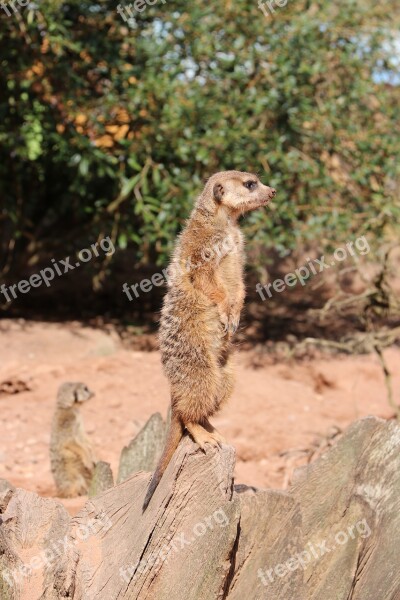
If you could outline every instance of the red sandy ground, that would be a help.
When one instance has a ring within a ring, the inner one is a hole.
[[[110,462],[115,475],[121,450],[139,430],[153,412],[160,411],[165,418],[169,402],[168,384],[162,372],[158,351],[149,353],[129,350],[122,345],[117,334],[84,326],[78,323],[54,324],[2,320],[0,324],[1,345],[0,354],[0,390],[2,382],[20,380],[27,383],[29,390],[13,394],[0,393],[0,478],[5,478],[16,486],[34,491],[43,496],[54,497],[56,493],[49,466],[49,449],[50,427],[58,386],[65,381],[84,381],[97,395],[82,408],[85,426],[100,459]],[[251,353],[243,352],[238,355],[237,386],[229,405],[212,421],[237,452],[236,482],[261,487],[285,488],[294,468],[305,463],[307,450],[323,442],[336,427],[344,429],[353,421],[369,414],[390,419],[394,412],[388,405],[382,370],[375,356],[335,357],[284,364],[268,365],[257,369],[251,368]],[[384,352],[393,374],[394,398],[400,402],[400,348],[390,348]],[[84,504],[85,497],[62,501],[72,515]]]

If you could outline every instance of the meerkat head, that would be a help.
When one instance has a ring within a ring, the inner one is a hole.
[[[80,403],[82,403],[90,399],[94,394],[85,384],[78,382],[68,382],[62,384],[58,390],[57,399],[57,404],[59,408],[71,408]]]
[[[274,189],[261,183],[257,176],[249,173],[236,171],[226,171],[215,174],[208,180],[203,193],[200,197],[199,204],[210,210],[213,205],[217,211],[219,207],[227,209],[233,216],[238,216],[244,213],[261,207],[267,205],[277,192]]]

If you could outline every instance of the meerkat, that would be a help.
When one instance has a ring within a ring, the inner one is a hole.
[[[94,395],[84,383],[63,383],[58,390],[56,407],[52,424],[50,450],[51,469],[57,488],[57,492],[60,497],[74,497],[87,494],[95,466],[95,459],[90,442],[85,433],[81,416],[79,412],[79,404],[87,401]]]
[[[262,184],[256,176],[246,172],[226,171],[213,175],[207,182],[183,231],[179,236],[168,272],[168,288],[161,313],[159,334],[162,363],[170,384],[171,394],[171,423],[166,443],[158,465],[149,485],[143,506],[145,510],[185,431],[189,433],[196,443],[204,450],[206,444],[219,445],[225,441],[208,420],[228,400],[233,390],[234,375],[232,358],[233,337],[237,329],[245,296],[244,275],[244,237],[238,226],[238,218],[244,213],[265,206],[276,194],[274,189]]]

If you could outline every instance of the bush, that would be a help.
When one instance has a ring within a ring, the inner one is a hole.
[[[112,235],[121,249],[131,246],[141,264],[163,263],[205,177],[218,170],[233,168],[258,172],[265,182],[279,189],[273,211],[253,213],[245,221],[251,245],[276,248],[282,254],[309,241],[321,248],[369,232],[369,241],[381,243],[389,225],[399,221],[400,213],[397,185],[399,173],[399,63],[393,59],[395,1],[381,5],[345,0],[338,5],[327,0],[289,2],[267,18],[254,0],[225,0],[216,4],[170,0],[147,7],[127,24],[111,2],[45,2],[24,6],[10,16],[2,15],[0,88],[0,176],[5,269],[36,259],[39,253],[81,248],[99,236]],[[255,262],[265,262],[265,253],[252,253]]]

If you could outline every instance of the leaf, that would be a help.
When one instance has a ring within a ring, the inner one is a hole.
[[[124,179],[123,182],[121,189],[121,193],[120,194],[121,198],[125,198],[130,194],[137,183],[140,179],[141,175],[140,173],[129,179]]]

